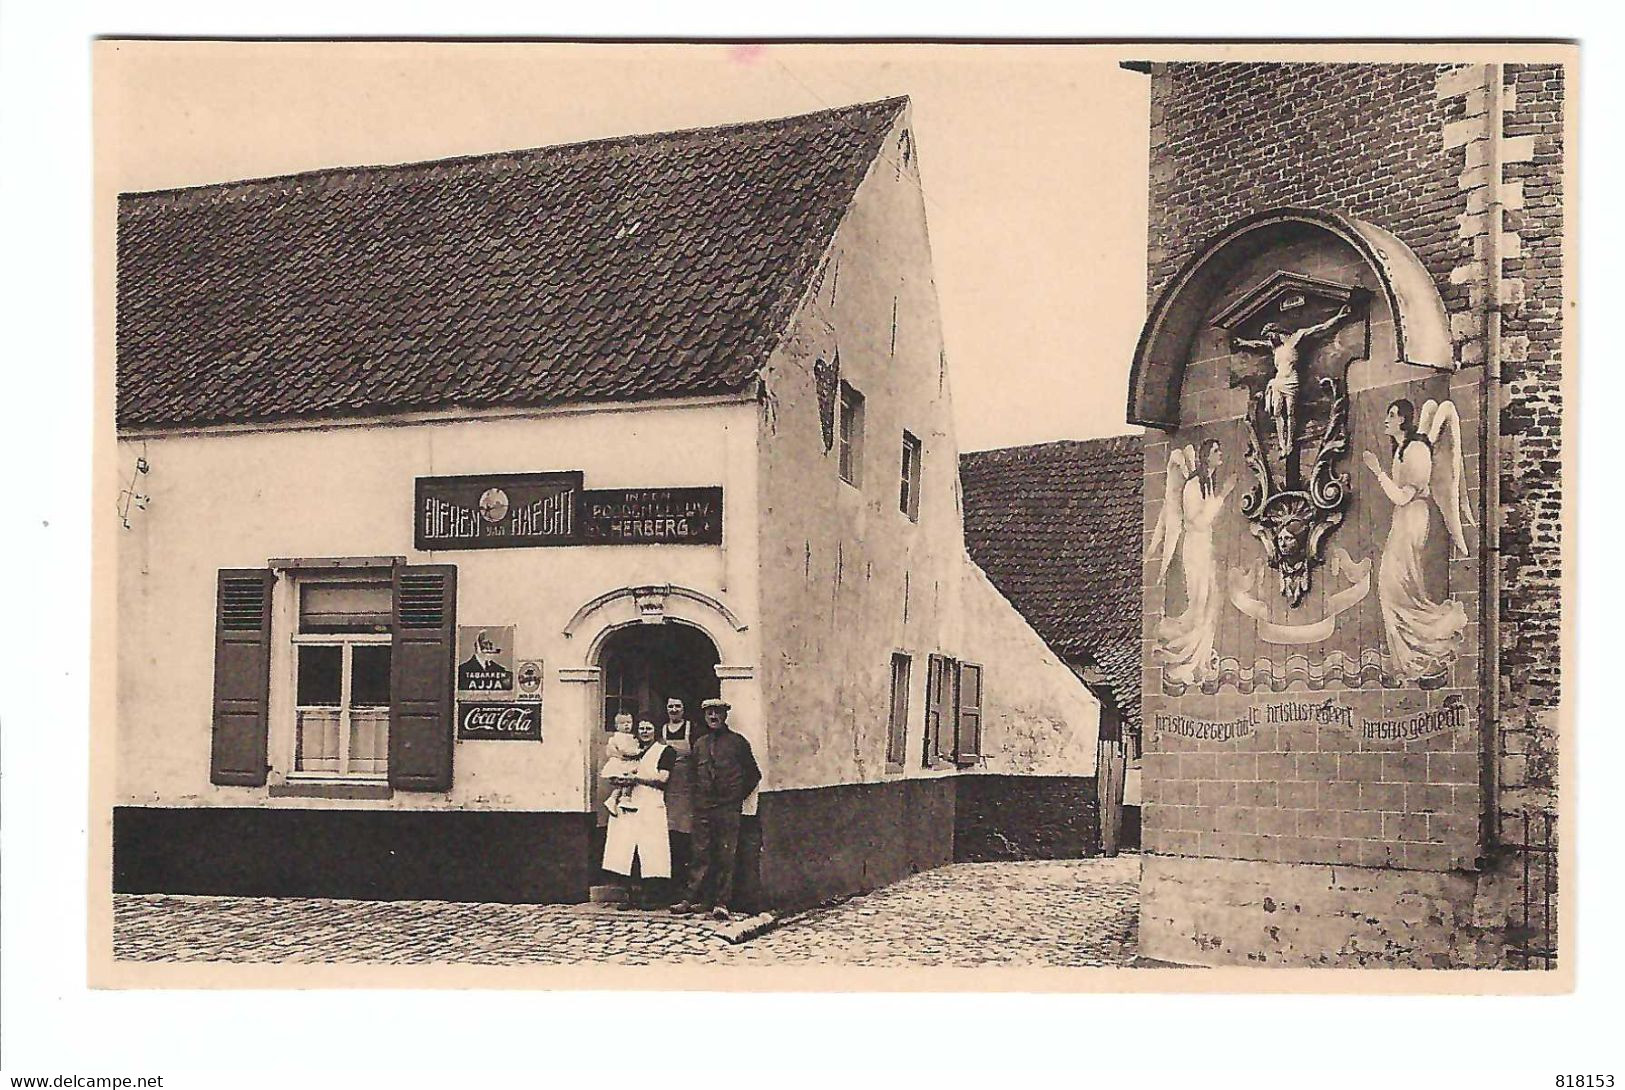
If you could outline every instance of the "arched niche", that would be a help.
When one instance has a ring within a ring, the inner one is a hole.
[[[1331,244],[1346,250],[1369,270],[1377,305],[1391,324],[1394,359],[1400,363],[1441,371],[1456,369],[1444,304],[1430,275],[1415,254],[1398,238],[1379,227],[1342,214],[1311,209],[1283,208],[1259,213],[1238,221],[1207,242],[1160,291],[1141,333],[1131,370],[1127,416],[1130,423],[1171,431],[1181,426],[1181,397],[1185,368],[1222,292],[1244,268],[1273,251],[1289,252],[1306,244]]]

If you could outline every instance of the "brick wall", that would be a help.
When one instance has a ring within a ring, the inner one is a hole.
[[[1467,295],[1448,281],[1460,251],[1456,217],[1466,212],[1466,197],[1456,185],[1465,151],[1441,154],[1440,135],[1445,125],[1462,117],[1463,103],[1438,99],[1435,84],[1441,68],[1429,65],[1242,64],[1182,63],[1153,66],[1151,93],[1151,162],[1148,270],[1152,295],[1208,237],[1249,213],[1286,205],[1341,211],[1379,224],[1399,236],[1433,273],[1448,306]]]
[[[1561,457],[1563,158],[1563,69],[1555,66],[1507,65],[1504,72],[1505,138],[1529,143],[1515,150],[1529,158],[1505,162],[1506,232],[1518,241],[1503,254],[1502,271],[1507,287],[1502,326],[1504,396],[1500,424],[1504,452],[1501,479],[1502,523],[1501,612],[1501,833],[1507,844],[1523,841],[1521,814],[1555,809],[1557,732],[1556,714],[1560,697]]]

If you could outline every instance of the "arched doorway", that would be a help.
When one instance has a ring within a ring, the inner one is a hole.
[[[720,660],[717,648],[708,635],[697,627],[674,621],[657,624],[634,623],[610,632],[602,642],[598,654],[601,682],[598,728],[592,731],[590,763],[591,797],[598,827],[608,821],[603,806],[608,787],[600,782],[599,772],[605,760],[606,741],[613,728],[614,714],[623,710],[657,723],[665,720],[665,700],[673,696],[683,699],[691,721],[698,723],[700,701],[720,696],[720,684],[715,668]]]

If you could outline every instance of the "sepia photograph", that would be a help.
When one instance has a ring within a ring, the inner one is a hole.
[[[90,970],[97,987],[433,985],[437,970],[512,969],[527,986],[1208,990],[1287,987],[1276,970],[1409,970],[1291,977],[1293,989],[1554,992],[1573,987],[1569,762],[1575,46],[1558,44],[1314,45],[103,41],[94,47],[99,319],[98,640],[91,807]]]

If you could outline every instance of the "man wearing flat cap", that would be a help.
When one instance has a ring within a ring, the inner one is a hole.
[[[706,699],[701,706],[706,729],[693,744],[693,777],[692,858],[687,896],[671,907],[678,914],[710,913],[714,919],[727,920],[734,886],[742,804],[762,779],[749,742],[728,727],[729,704],[719,699]]]

